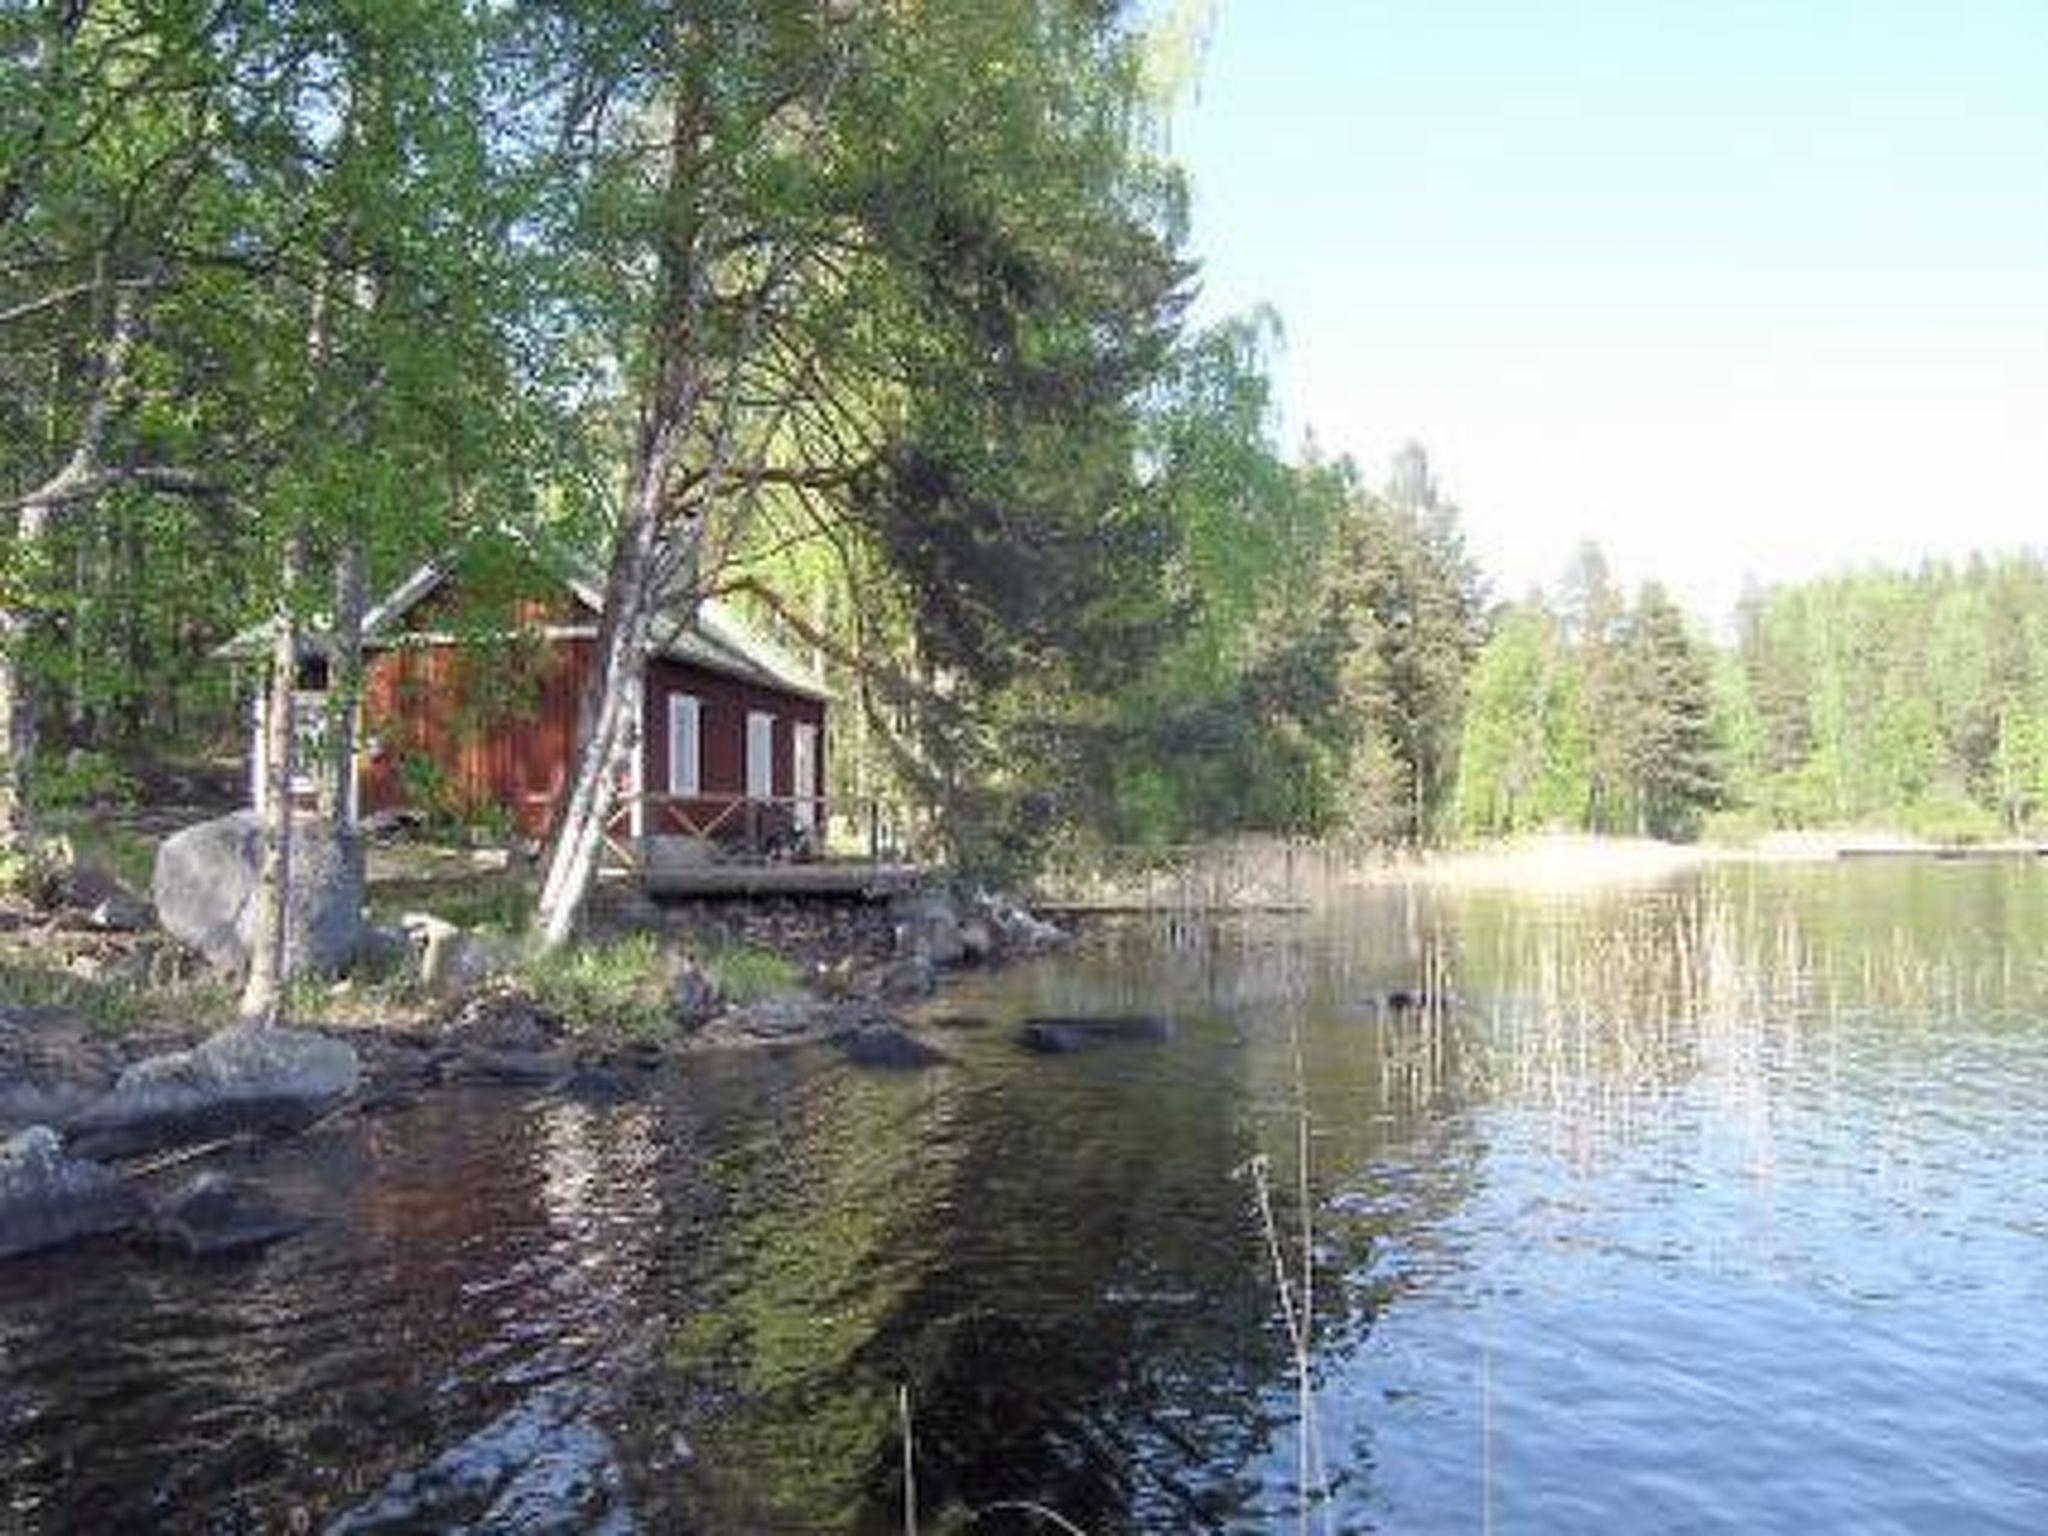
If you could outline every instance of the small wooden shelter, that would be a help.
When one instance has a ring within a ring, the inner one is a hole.
[[[472,820],[497,818],[530,838],[546,836],[568,789],[583,691],[595,661],[602,583],[574,560],[509,534],[473,538],[448,556],[420,566],[367,612],[364,629],[364,675],[352,792],[362,814],[408,810]],[[823,849],[829,696],[820,676],[721,602],[706,600],[658,616],[643,656],[641,729],[613,839],[623,853],[664,842],[669,864],[709,863],[728,850],[801,859]],[[296,700],[300,762],[314,762],[327,718],[331,642],[316,627],[302,645]],[[265,694],[257,689],[250,769],[253,798],[264,792]],[[224,654],[254,658],[269,644],[265,626],[230,641]]]

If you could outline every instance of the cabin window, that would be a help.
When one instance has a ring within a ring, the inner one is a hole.
[[[702,701],[694,696],[677,693],[668,696],[668,789],[672,796],[696,797],[701,791],[702,739]]]
[[[773,768],[774,716],[764,712],[750,711],[747,717],[746,746],[746,796],[755,800],[767,800],[773,797]]]

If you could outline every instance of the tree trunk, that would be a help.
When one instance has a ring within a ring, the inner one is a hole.
[[[257,884],[251,898],[257,904],[255,931],[240,1009],[243,1019],[266,1025],[279,1022],[283,1012],[289,960],[288,950],[296,729],[294,699],[297,679],[299,643],[298,607],[308,552],[308,523],[303,512],[294,511],[287,530],[280,572],[265,719],[261,854]],[[313,285],[307,344],[309,374],[316,384],[328,354],[327,271],[321,270]]]
[[[258,917],[239,1012],[246,1021],[265,1025],[277,1023],[282,1015],[288,971],[287,951],[293,822],[292,790],[295,750],[294,703],[299,634],[295,606],[305,553],[304,528],[295,528],[288,537],[276,615],[263,733],[264,744],[261,855],[256,889],[252,896]]]
[[[639,738],[639,720],[631,717],[641,693],[651,593],[650,583],[660,528],[660,499],[672,450],[668,441],[657,442],[638,466],[629,520],[619,532],[607,578],[603,615],[592,674],[586,682],[579,720],[579,748],[569,794],[553,836],[535,916],[536,934],[542,949],[556,949],[569,937],[595,874],[604,831],[616,808],[618,778]]]
[[[340,551],[335,572],[334,613],[329,660],[325,759],[320,777],[320,813],[333,829],[339,851],[352,879],[359,881],[362,856],[356,779],[357,729],[363,690],[363,624],[367,603],[366,553],[360,534],[350,534]]]
[[[34,763],[37,737],[36,704],[25,653],[33,624],[33,611],[25,605],[0,608],[0,755],[0,853],[24,853],[34,838],[35,826],[29,779]],[[17,562],[27,567],[37,555],[50,519],[50,506],[32,501],[20,511],[17,522]],[[17,582],[31,580],[26,572],[17,572]]]
[[[92,397],[87,403],[71,455],[62,468],[22,504],[17,517],[14,579],[17,589],[33,592],[37,581],[35,562],[42,556],[45,537],[56,512],[81,500],[80,492],[96,475],[115,402],[126,383],[129,361],[140,324],[135,289],[121,287],[114,298],[108,335]],[[34,819],[30,785],[37,744],[37,705],[24,654],[34,623],[34,612],[20,597],[0,611],[0,757],[0,854],[20,854],[34,837]]]
[[[695,77],[702,57],[684,52],[689,64],[670,110],[666,205],[661,241],[658,309],[650,316],[653,347],[622,520],[611,555],[592,673],[585,684],[579,712],[578,748],[566,800],[554,830],[535,913],[535,936],[542,950],[558,949],[569,938],[595,875],[605,829],[616,809],[619,776],[641,735],[637,703],[644,687],[645,647],[659,575],[658,565],[672,470],[706,383],[692,351],[707,275],[696,256],[703,224],[697,204],[707,102],[702,80]],[[692,528],[682,536],[694,541],[700,531]],[[692,30],[683,20],[678,36]]]

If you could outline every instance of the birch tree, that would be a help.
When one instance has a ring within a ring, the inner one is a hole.
[[[993,453],[988,428],[1005,423],[1032,426],[1041,441],[1008,446],[1042,470],[1057,456],[1077,488],[1091,484],[1090,455],[1128,454],[1131,438],[1101,429],[1143,390],[1160,310],[1180,274],[1156,232],[1171,197],[1138,166],[1132,136],[1137,67],[1111,26],[1063,7],[1008,1],[923,7],[697,4],[677,7],[608,64],[611,80],[645,82],[645,100],[606,126],[619,151],[592,186],[651,188],[624,227],[623,269],[647,272],[623,375],[633,381],[631,447],[613,538],[595,673],[583,712],[578,759],[548,858],[536,920],[541,943],[561,943],[590,884],[640,727],[637,682],[651,614],[730,580],[758,528],[776,545],[839,538],[890,550],[894,516],[973,457]],[[1016,534],[1030,499],[1019,493],[1015,518],[981,501],[982,536]],[[1157,275],[1139,303],[1118,308],[1103,291],[1130,292],[1133,269]],[[615,101],[617,93],[584,89],[565,99]],[[912,600],[939,600],[945,589],[926,586]],[[894,567],[928,576],[908,557]],[[979,579],[980,601],[999,587]]]

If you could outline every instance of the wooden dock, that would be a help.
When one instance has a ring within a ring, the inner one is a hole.
[[[2048,845],[2020,842],[2004,842],[1969,845],[1900,843],[1846,846],[1836,851],[1838,859],[1927,859],[1945,861],[1981,860],[2025,860],[2048,857]]]
[[[915,887],[924,873],[919,866],[906,862],[864,857],[831,857],[781,860],[713,856],[700,838],[658,836],[643,838],[632,871],[653,898],[795,896],[883,899]]]

